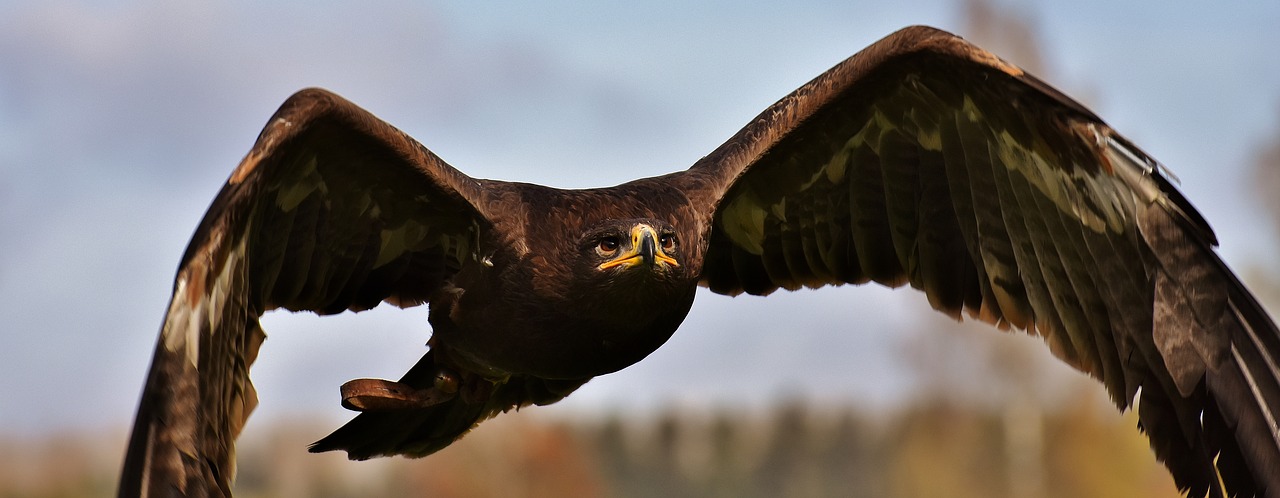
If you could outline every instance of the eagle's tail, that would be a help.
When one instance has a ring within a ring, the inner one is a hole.
[[[329,435],[311,445],[309,452],[345,450],[351,460],[362,460],[382,456],[402,455],[412,457],[422,457],[440,450],[459,439],[480,422],[509,410],[532,404],[545,405],[558,401],[589,380],[550,380],[524,376],[514,376],[502,381],[495,381],[465,372],[450,372],[457,374],[460,382],[457,392],[443,401],[420,407],[381,409],[368,409]],[[398,383],[423,392],[436,388],[437,379],[442,369],[438,367],[434,350],[428,352]]]

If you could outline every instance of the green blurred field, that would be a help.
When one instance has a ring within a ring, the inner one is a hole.
[[[420,461],[398,458],[351,463],[339,454],[311,455],[305,445],[333,428],[329,424],[278,422],[251,428],[242,444],[237,494],[241,498],[292,497],[588,497],[601,496],[634,497],[720,496],[725,497],[1089,497],[1178,496],[1164,467],[1155,462],[1145,440],[1134,429],[1134,416],[1117,417],[1098,394],[1083,384],[1061,410],[1047,412],[1038,406],[1013,403],[1000,410],[968,409],[940,401],[893,413],[868,414],[853,408],[783,403],[761,413],[667,411],[656,417],[643,419],[621,417],[563,419],[530,412],[508,414],[486,423],[460,443]],[[10,435],[0,440],[0,498],[111,496],[122,451],[123,428],[115,434],[67,435],[30,440]]]

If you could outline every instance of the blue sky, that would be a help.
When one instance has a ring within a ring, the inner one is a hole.
[[[416,137],[448,162],[472,176],[527,181],[566,187],[602,186],[681,169],[714,148],[769,104],[847,56],[903,25],[928,24],[964,33],[960,5],[946,2],[789,2],[784,6],[678,2],[646,6],[568,2],[496,4],[408,2],[287,2],[264,8],[255,3],[75,2],[11,1],[0,6],[0,317],[0,427],[13,432],[124,426],[130,421],[183,247],[211,199],[278,104],[294,90],[317,85],[335,90]],[[1181,1],[1156,8],[1092,1],[999,3],[1034,20],[1048,65],[1043,78],[1089,103],[1104,119],[1174,170],[1187,194],[1218,230],[1228,264],[1240,270],[1273,264],[1276,235],[1266,229],[1246,168],[1255,149],[1280,129],[1279,3],[1226,6]],[[927,343],[966,351],[916,292],[860,288],[782,293],[763,299],[700,295],[690,318],[667,346],[628,370],[596,380],[547,414],[640,409],[652,406],[758,404],[787,395],[886,406],[909,400],[921,383],[911,371],[921,360],[903,351]],[[427,337],[426,310],[381,310],[352,317],[267,316],[268,335],[254,374],[262,400],[259,418],[305,413],[345,418],[337,403],[337,385],[356,376],[397,377],[416,360]],[[952,365],[957,373],[984,367],[981,356]]]

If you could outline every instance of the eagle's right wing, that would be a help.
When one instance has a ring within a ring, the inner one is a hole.
[[[257,320],[266,310],[281,308],[327,314],[372,308],[384,300],[404,307],[427,302],[462,265],[473,264],[478,239],[492,226],[483,211],[481,184],[452,168],[408,136],[344,99],[320,89],[303,90],[288,99],[271,119],[253,147],[214,200],[184,254],[139,407],[118,490],[120,496],[229,496],[235,469],[235,440],[257,400],[247,373],[265,336]]]

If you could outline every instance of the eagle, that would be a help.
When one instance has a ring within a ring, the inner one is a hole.
[[[352,460],[391,455],[424,456],[449,446],[482,421],[515,408],[556,403],[591,379],[639,362],[669,339],[690,311],[698,286],[726,296],[870,282],[919,289],[938,312],[1040,335],[1056,357],[1100,381],[1119,410],[1136,409],[1140,427],[1180,488],[1196,496],[1280,496],[1280,329],[1216,253],[1214,231],[1171,182],[1160,164],[1075,101],[1030,74],[951,33],[918,26],[899,30],[840,63],[777,102],[686,170],[605,188],[574,190],[468,177],[396,128],[333,93],[318,89],[300,90],[281,105],[211,204],[181,259],[127,450],[118,492],[122,496],[230,496],[235,472],[235,441],[257,401],[248,373],[265,337],[258,318],[273,308],[331,314],[377,307],[428,305],[431,334],[426,353],[398,380],[358,379],[341,386],[342,405],[362,413],[309,448],[312,452],[344,450]]]

